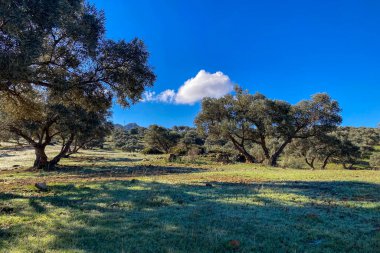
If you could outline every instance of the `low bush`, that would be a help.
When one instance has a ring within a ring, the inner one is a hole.
[[[142,151],[143,154],[151,155],[158,154],[163,154],[163,152],[155,148],[153,148],[147,147],[149,148],[144,148]]]
[[[370,159],[369,163],[372,168],[376,168],[379,169],[380,167],[380,153],[375,153],[370,156]]]

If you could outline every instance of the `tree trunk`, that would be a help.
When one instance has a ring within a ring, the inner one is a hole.
[[[35,146],[34,144],[35,153],[36,159],[35,157],[34,165],[33,167],[37,169],[44,169],[47,167],[48,163],[48,158],[45,152],[45,149],[46,145],[36,144]]]
[[[252,156],[246,152],[246,154],[243,154],[246,159],[247,162],[252,163],[256,163],[256,161],[253,156]]]
[[[327,165],[329,158],[330,160],[331,155],[328,155],[324,160],[323,164],[321,168],[321,169],[325,169]]]
[[[315,158],[312,158],[310,162],[309,162],[307,158],[305,156],[305,162],[310,166],[313,171],[315,168],[314,166]]]
[[[265,137],[263,136],[259,137],[261,138],[261,144],[260,144],[264,153],[265,158],[269,161],[271,157],[270,156],[270,152],[266,145]]]
[[[280,156],[285,148],[291,141],[291,139],[289,139],[285,141],[279,148],[268,160],[268,165],[272,166],[273,167],[277,167],[278,164],[277,163]]]
[[[230,137],[230,139],[234,145],[237,150],[245,157],[247,162],[252,163],[256,163],[256,159],[246,151],[246,149],[238,144],[234,138]]]
[[[54,169],[55,167],[63,157],[67,154],[74,139],[74,134],[72,134],[67,142],[65,143],[64,144],[59,154],[54,157],[48,164],[49,169]]]
[[[273,155],[268,159],[266,160],[266,164],[273,167],[277,167],[278,163],[277,165],[278,155]]]
[[[349,170],[355,169],[352,167],[354,167],[354,163],[350,163],[348,166],[346,163],[343,163],[343,165],[344,169]]]

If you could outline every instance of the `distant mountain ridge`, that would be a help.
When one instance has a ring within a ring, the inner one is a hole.
[[[136,123],[129,123],[123,127],[127,130],[130,130],[136,128],[140,128],[140,126]]]
[[[141,126],[140,126],[136,123],[129,123],[125,125],[118,124],[114,124],[115,127],[122,128],[128,131],[135,128],[141,128]]]

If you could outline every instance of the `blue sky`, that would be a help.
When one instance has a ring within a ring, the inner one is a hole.
[[[224,84],[228,88],[231,83],[238,84],[252,92],[260,92],[271,98],[285,100],[295,103],[317,92],[328,92],[334,99],[338,100],[343,110],[343,125],[376,127],[380,119],[380,0],[337,1],[331,0],[267,1],[241,0],[230,1],[194,0],[189,1],[171,0],[114,0],[110,1],[90,0],[100,9],[105,10],[106,20],[107,36],[113,39],[130,39],[138,37],[144,40],[151,54],[150,63],[158,77],[154,86],[150,91],[155,93],[156,98],[164,91],[173,90],[175,96],[179,97],[178,89],[188,80],[197,76],[200,70],[205,70],[207,80],[216,77],[216,72],[221,71],[223,78],[230,77]],[[120,124],[134,122],[144,126],[158,124],[170,127],[174,125],[193,125],[193,121],[200,109],[200,103],[164,102],[158,98],[153,101],[142,102],[127,109],[122,109],[116,104],[113,109],[113,121]],[[202,85],[202,78],[199,76],[188,85]],[[195,91],[190,88],[181,90],[182,93]]]

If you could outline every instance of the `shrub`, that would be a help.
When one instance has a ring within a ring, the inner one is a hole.
[[[205,151],[203,147],[194,146],[190,148],[187,153],[190,156],[196,156],[201,155],[205,153]]]
[[[304,161],[303,159],[290,156],[288,157],[284,157],[282,161],[281,162],[281,166],[286,168],[301,169],[305,168],[307,166]]]
[[[231,156],[231,160],[234,162],[241,163],[245,163],[246,161],[246,160],[245,156],[244,156],[240,154],[235,154]]]
[[[370,159],[369,163],[372,168],[380,168],[380,153],[375,153],[370,156]]]
[[[154,154],[163,154],[163,152],[158,149],[149,147],[145,148],[142,151],[143,154],[153,155]]]
[[[186,155],[188,150],[186,146],[184,145],[179,144],[177,145],[176,146],[171,148],[170,151],[171,153],[179,156]]]

